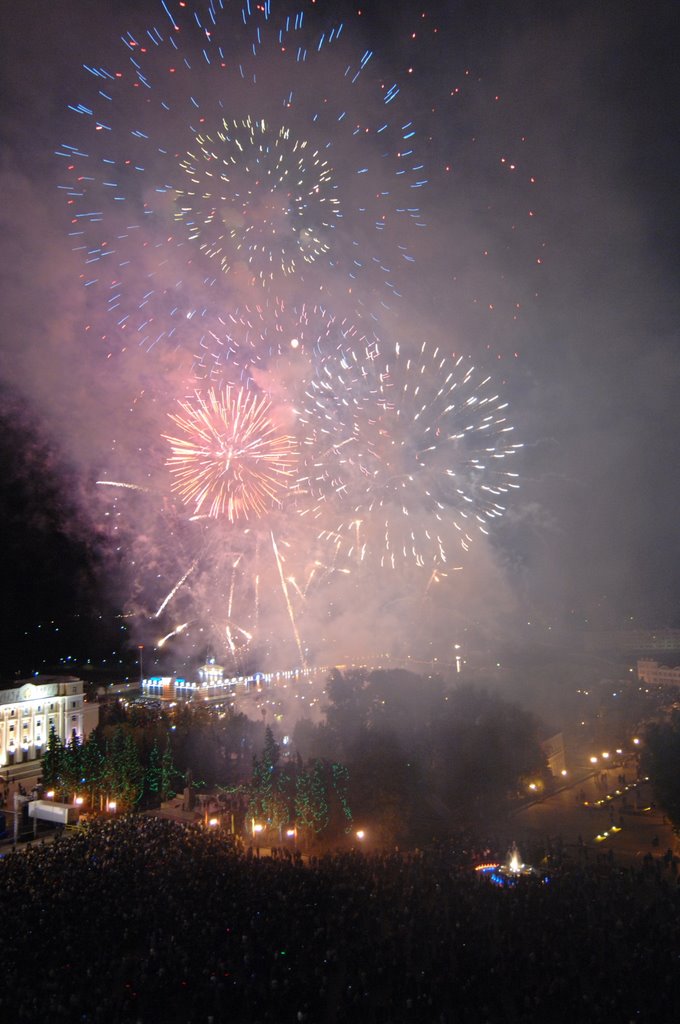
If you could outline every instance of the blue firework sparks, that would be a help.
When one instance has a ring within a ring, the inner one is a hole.
[[[56,152],[66,165],[62,189],[71,212],[71,243],[83,260],[83,281],[109,312],[112,329],[148,348],[160,343],[183,344],[198,316],[218,317],[249,288],[274,293],[290,280],[327,302],[364,288],[376,288],[383,303],[396,293],[399,272],[414,259],[406,242],[423,223],[417,200],[427,176],[416,151],[416,128],[402,108],[399,86],[383,76],[371,51],[356,52],[340,22],[317,27],[318,17],[279,15],[270,3],[240,8],[226,2],[186,3],[167,0],[155,25],[125,34],[113,63],[84,65],[88,83],[82,99],[70,105],[74,126]]]

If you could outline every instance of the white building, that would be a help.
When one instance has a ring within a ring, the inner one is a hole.
[[[224,685],[224,667],[216,663],[214,657],[209,657],[207,663],[199,668],[198,673],[202,687],[220,687]]]
[[[560,732],[542,742],[541,746],[546,757],[549,769],[553,776],[558,780],[566,771],[566,760],[564,740],[563,734]]]
[[[198,669],[199,682],[192,681],[184,677],[176,676],[153,676],[143,679],[142,684],[143,695],[147,697],[156,697],[161,700],[187,700],[216,698],[231,693],[239,682],[246,682],[242,677],[233,677],[225,680],[223,666],[216,664],[214,658],[210,658],[207,663]]]
[[[666,652],[680,652],[680,629],[663,628],[658,630],[636,629],[601,631],[593,631],[584,634],[584,642],[586,650],[593,652],[612,653],[627,655],[635,654],[639,655]]]
[[[294,672],[264,674],[260,672],[247,676],[237,676],[225,677],[225,669],[211,657],[206,663],[198,668],[198,682],[179,676],[150,676],[142,680],[142,692],[144,697],[172,701],[218,700],[232,695],[238,691],[248,691],[252,688],[259,689],[270,686],[275,679],[293,677],[297,678],[298,670]]]
[[[0,690],[0,768],[41,758],[47,745],[52,727],[63,743],[67,743],[75,732],[82,743],[98,724],[99,708],[97,704],[84,702],[84,682],[76,677],[45,677],[37,676],[33,680],[22,682],[15,688]]]
[[[656,661],[651,659],[638,659],[637,664],[637,669],[638,679],[648,685],[659,686],[680,686],[680,666],[674,667],[668,667],[660,664]]]

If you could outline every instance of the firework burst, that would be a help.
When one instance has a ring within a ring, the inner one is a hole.
[[[426,182],[416,130],[396,82],[382,73],[370,49],[356,49],[339,22],[325,22],[313,0],[294,16],[279,15],[276,0],[241,8],[222,0],[161,0],[157,23],[125,34],[113,64],[85,66],[88,87],[72,108],[72,128],[60,146],[73,249],[82,256],[82,280],[95,308],[105,311],[110,349],[152,352],[154,359],[120,359],[153,378],[149,415],[130,426],[130,452],[143,452],[136,483],[122,482],[119,454],[101,484],[103,495],[116,500],[109,521],[117,555],[129,544],[133,611],[167,641],[207,633],[236,659],[267,636],[277,647],[290,632],[296,659],[304,660],[305,640],[337,612],[333,600],[320,599],[320,587],[341,576],[337,604],[347,606],[377,566],[397,570],[422,593],[505,511],[506,496],[518,483],[508,459],[518,451],[498,388],[462,357],[418,340],[386,341],[378,322],[412,265],[415,229],[424,225],[416,200]],[[385,575],[387,589],[398,590],[398,577]]]
[[[292,479],[297,461],[292,439],[278,431],[270,416],[271,404],[268,399],[253,392],[227,387],[221,390],[210,389],[205,397],[198,392],[192,401],[180,401],[181,413],[171,413],[170,417],[178,431],[176,435],[164,435],[172,451],[166,462],[173,476],[172,488],[185,504],[193,505],[193,516],[225,517],[231,522],[259,517],[269,509],[280,504]]]
[[[319,453],[317,518],[336,522],[325,533],[354,559],[377,558],[381,566],[395,568],[409,562],[431,570],[450,568],[454,550],[467,551],[476,532],[487,533],[489,524],[503,515],[508,493],[518,487],[517,476],[505,462],[523,446],[513,442],[513,428],[507,419],[507,408],[491,378],[478,373],[470,362],[423,343],[417,358],[403,354],[397,345],[390,360],[379,356],[360,366],[336,365],[333,386],[323,390],[316,380],[308,391],[309,400],[304,417],[308,446]],[[345,512],[342,519],[336,513],[341,506]]]
[[[269,3],[242,12],[229,4],[163,4],[157,25],[123,35],[123,49],[111,65],[85,65],[89,88],[72,104],[73,130],[57,151],[66,168],[62,188],[70,213],[72,246],[83,258],[83,283],[111,315],[112,330],[148,348],[160,343],[191,344],[191,322],[207,313],[209,319],[222,316],[230,298],[251,287],[275,289],[292,278],[328,301],[368,285],[387,299],[396,292],[400,270],[413,262],[408,241],[423,221],[415,198],[427,177],[416,152],[416,128],[403,108],[399,85],[382,75],[371,51],[356,51],[340,23],[320,25],[313,6],[293,17],[278,14]]]
[[[177,189],[178,200],[177,221],[186,225],[189,239],[198,242],[200,250],[211,259],[216,259],[223,272],[228,272],[236,262],[245,260],[253,275],[264,284],[295,273],[300,262],[312,263],[330,250],[328,234],[341,214],[330,167],[319,150],[315,150],[285,127],[274,130],[263,120],[248,118],[230,123],[225,119],[214,135],[197,135],[195,149],[179,163],[191,180],[185,191]]]

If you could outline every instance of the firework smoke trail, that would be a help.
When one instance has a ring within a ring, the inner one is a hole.
[[[241,555],[235,562],[232,569],[227,607],[227,622],[225,626],[225,633],[227,641],[232,657],[236,658],[236,650],[234,641],[231,633],[230,622],[232,615],[234,592],[235,587],[236,569],[241,559]]]
[[[273,532],[270,535],[273,550],[279,574],[282,589],[289,615],[291,625],[297,646],[302,666],[305,666],[305,658],[299,633],[291,601],[289,596],[288,589],[284,573],[275,538]]]
[[[248,643],[253,640],[253,634],[244,628],[233,622],[227,622],[225,629],[225,633],[227,634],[230,648],[236,662],[236,653],[230,631],[233,629],[241,634]]]
[[[254,599],[254,620],[256,630],[259,621],[260,607],[260,575],[259,571],[260,557],[260,535],[256,536],[255,550]]]
[[[301,599],[303,600],[305,599],[305,595],[298,584],[294,577],[288,577],[288,581],[293,587]]]
[[[504,405],[460,363],[424,344],[416,358],[403,356],[394,337],[381,337],[376,313],[399,297],[401,276],[411,268],[423,219],[415,201],[426,182],[416,131],[397,84],[377,69],[371,50],[354,50],[341,23],[318,25],[318,7],[287,19],[275,2],[238,8],[221,0],[164,0],[158,24],[123,36],[123,52],[113,64],[85,66],[89,89],[72,106],[72,129],[59,149],[74,252],[81,254],[88,306],[106,311],[110,328],[107,347],[147,355],[160,407],[167,409],[181,396],[164,438],[172,450],[165,462],[176,502],[165,495],[138,544],[154,559],[131,558],[140,605],[149,608],[192,559],[153,617],[157,619],[190,576],[194,577],[178,604],[199,603],[234,658],[253,635],[233,621],[288,635],[266,539],[268,533],[300,659],[308,595],[335,573],[412,565],[430,585],[451,566],[452,552],[504,511],[504,496],[515,483],[494,464],[520,446],[504,442]],[[155,433],[144,470],[157,479],[161,462]],[[178,368],[173,378],[157,372],[161,361]],[[206,617],[193,609],[174,613],[192,621]],[[262,617],[260,607],[260,536],[263,544]],[[169,522],[173,545],[158,540]]]
[[[198,559],[195,559],[188,569],[178,581],[166,596],[157,610],[152,618],[158,619],[161,615],[167,606],[197,567],[198,563]]]
[[[157,641],[156,646],[160,649],[164,647],[167,641],[171,639],[171,638],[180,634],[189,626],[189,621],[179,625],[163,637]]]
[[[230,522],[260,516],[270,507],[280,504],[297,461],[290,436],[277,434],[269,415],[271,404],[267,398],[228,387],[220,391],[211,389],[205,398],[197,392],[195,402],[179,402],[182,414],[168,414],[184,436],[162,435],[171,444],[172,454],[166,461],[175,477],[172,487],[186,504],[194,503],[194,517],[204,513],[215,518],[226,516]]]
[[[279,506],[294,483],[301,502],[306,489],[287,435],[276,439],[264,423],[251,424],[248,439],[231,437],[224,423],[258,407],[256,374],[265,373],[267,388],[281,390],[284,375],[300,377],[300,364],[285,366],[282,360],[295,350],[312,361],[303,376],[315,374],[315,347],[336,348],[357,330],[320,308],[286,304],[274,297],[279,286],[299,281],[309,294],[348,296],[361,282],[388,297],[397,293],[397,269],[413,262],[406,241],[423,222],[414,200],[426,179],[416,152],[416,131],[402,107],[399,86],[375,71],[372,52],[345,46],[342,23],[315,25],[316,11],[289,17],[269,4],[252,9],[167,1],[160,21],[145,32],[126,32],[121,57],[115,65],[87,64],[88,95],[71,104],[74,134],[59,147],[74,250],[82,254],[88,297],[106,307],[112,327],[110,345],[156,353],[165,346],[192,354],[195,375],[222,389],[196,401],[180,403],[169,460],[173,490],[193,511],[191,518],[223,518],[235,526]],[[276,561],[299,651],[301,644],[279,553],[272,533]],[[157,608],[158,617],[198,564],[198,558]],[[321,78],[328,83],[326,95],[309,86]],[[229,598],[230,613],[236,600],[234,569]],[[259,615],[259,572],[255,584],[256,619]],[[304,380],[289,385],[294,398]]]
[[[148,489],[132,483],[106,480],[98,480],[95,482],[97,486],[105,486],[136,491],[144,493],[148,493]]]

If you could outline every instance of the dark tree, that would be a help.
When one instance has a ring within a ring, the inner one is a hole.
[[[170,799],[175,795],[174,786],[180,774],[174,766],[172,755],[172,750],[169,742],[167,742],[162,756],[160,768],[160,798],[162,803]]]
[[[150,752],[148,764],[146,770],[146,788],[148,795],[147,801],[150,807],[159,807],[161,799],[162,771],[162,765],[161,754],[156,741],[153,746]]]
[[[646,728],[641,759],[641,768],[650,778],[657,801],[663,809],[672,823],[674,830],[680,830],[680,713],[676,709],[669,720],[660,722],[652,722]]]
[[[265,731],[265,741],[261,759],[254,756],[251,781],[248,787],[248,799],[247,816],[252,821],[256,820],[272,829],[278,830],[280,838],[283,829],[291,820],[293,804],[292,779],[290,773],[282,769],[279,762],[280,758],[279,747],[275,741],[271,728],[267,727]]]
[[[142,795],[144,783],[144,770],[133,737],[119,726],[112,739],[107,745],[105,758],[104,783],[108,795],[113,798],[125,809],[131,809],[136,806]]]
[[[309,719],[304,718],[298,720],[294,727],[292,736],[293,740],[293,746],[304,762],[316,759],[329,759],[339,757],[340,752],[337,734],[325,723],[314,723]]]
[[[298,764],[295,782],[295,822],[305,839],[320,837],[338,840],[350,828],[353,818],[349,802],[349,773],[344,765],[322,759],[314,759],[305,764]]]
[[[303,767],[299,769],[296,779],[295,800],[295,818],[297,826],[307,835],[318,835],[327,827],[329,820],[329,810],[328,797],[322,762],[314,761],[307,768]]]
[[[81,755],[81,762],[82,774],[85,780],[84,784],[89,796],[90,807],[94,807],[97,797],[100,793],[104,770],[104,757],[96,733],[92,732],[83,745]]]
[[[453,819],[491,818],[500,812],[519,789],[523,778],[528,776],[539,777],[547,772],[546,760],[539,741],[539,722],[534,716],[495,694],[464,685],[451,692],[443,715],[433,728],[430,766],[430,777],[433,789],[444,801]]]
[[[366,687],[367,677],[363,670],[350,670],[344,673],[334,668],[327,683],[326,690],[329,703],[325,710],[328,727],[336,738],[340,754],[345,753],[357,740],[361,733],[368,726],[369,698]]]
[[[83,778],[82,753],[82,746],[75,731],[64,748],[62,762],[62,787],[66,793],[72,796],[76,794],[81,785]]]
[[[418,785],[418,775],[415,765],[408,757],[397,739],[389,733],[372,733],[370,739],[362,741],[355,749],[349,763],[349,792],[350,804],[355,821],[371,833],[373,841],[385,846],[406,842],[410,835]]]
[[[44,785],[48,789],[60,790],[62,783],[62,776],[64,753],[64,747],[54,727],[51,727],[47,747],[42,762],[42,777]]]

